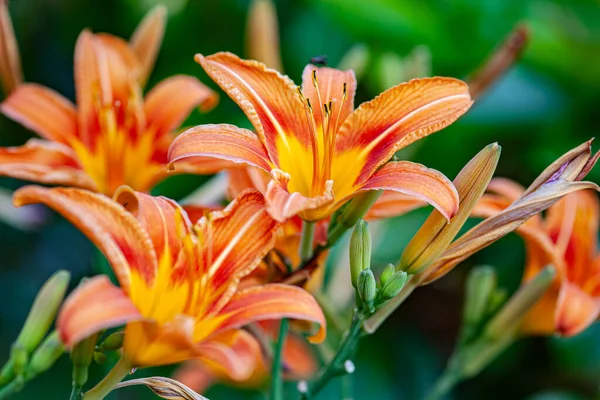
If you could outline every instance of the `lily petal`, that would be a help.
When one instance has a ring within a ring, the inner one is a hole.
[[[561,286],[560,292],[557,305],[555,318],[556,324],[556,331],[562,336],[573,336],[581,332],[596,320],[600,313],[600,299],[591,296],[583,291],[576,285],[566,280]]]
[[[62,144],[35,139],[30,139],[25,145],[17,147],[10,147],[0,148],[0,175],[26,180],[49,184],[56,184],[74,186],[92,190],[96,190],[96,185],[92,180],[81,168],[72,149]]]
[[[267,284],[267,285],[251,287],[237,292],[221,312],[225,318],[218,329],[220,331],[240,327],[257,321],[286,318],[300,319],[316,323],[320,325],[319,331],[308,339],[313,343],[319,343],[323,341],[326,335],[326,324],[324,316],[318,304],[312,295],[303,289],[293,286],[278,284]]]
[[[10,118],[14,120],[48,140],[68,145],[70,139],[76,137],[77,133],[76,123],[77,119],[76,111],[73,104],[55,91],[36,84],[22,84],[12,92],[0,106],[0,111]]]
[[[152,242],[133,215],[115,202],[103,195],[84,190],[71,188],[45,188],[37,186],[27,186],[15,192],[13,201],[16,207],[34,203],[42,203],[54,209],[78,228],[102,251],[111,265],[122,287],[127,291],[130,284],[130,269],[135,269],[144,279],[149,284],[152,280],[158,265]]]
[[[199,359],[205,362],[213,369],[226,374],[230,378],[235,381],[242,381],[249,378],[262,358],[261,348],[255,338],[250,334],[243,330],[236,329],[224,332],[209,340],[202,342],[198,346]]]
[[[382,167],[361,187],[360,191],[369,190],[379,190],[381,189],[395,191],[414,196],[431,204],[448,220],[458,211],[459,203],[459,195],[451,181],[441,173],[433,169],[428,168],[420,164],[406,161],[392,162]]]
[[[289,179],[289,175],[280,170],[275,169],[271,172],[276,178],[268,183],[265,197],[269,214],[276,220],[280,222],[284,222],[295,215],[299,215],[304,219],[314,221],[319,220],[330,214],[330,206],[332,206],[334,201],[333,182],[328,180],[325,185],[325,189],[322,195],[315,197],[307,197],[298,192],[291,193],[287,190],[287,186]]]
[[[319,68],[309,63],[305,68],[302,75],[302,89],[303,93],[310,101],[313,106],[313,110],[316,126],[320,129],[324,120],[323,115],[323,104],[331,105],[332,108],[330,113],[331,117],[329,124],[330,128],[336,130],[354,110],[354,100],[357,84],[355,75],[353,70],[344,71],[326,67]],[[314,78],[316,74],[316,83]]]
[[[256,61],[243,60],[230,53],[218,53],[207,57],[196,55],[196,61],[201,64],[207,73],[243,110],[256,130],[268,153],[270,158],[275,165],[279,167],[279,153],[283,152],[282,156],[293,157],[294,151],[298,143],[306,148],[310,147],[310,129],[304,106],[299,97],[296,86],[292,80]]]
[[[151,90],[146,96],[144,104],[144,110],[148,129],[155,131],[156,138],[168,133],[179,127],[195,106],[199,106],[201,110],[205,112],[211,110],[218,102],[218,95],[194,77],[183,75],[177,75],[168,78],[162,81]]]
[[[78,133],[83,143],[90,146],[94,143],[92,134],[97,126],[96,114],[94,100],[94,86],[100,83],[97,59],[93,43],[93,34],[85,29],[78,37],[75,48],[74,65],[74,71],[78,124]]]
[[[145,231],[151,237],[158,261],[163,259],[161,258],[167,254],[171,257],[169,261],[173,266],[183,245],[180,239],[180,234],[184,234],[191,229],[191,224],[182,208],[174,201],[163,196],[158,197],[135,191],[129,187],[123,186],[118,188],[113,197],[113,200],[122,205],[124,208],[135,216]]]
[[[265,201],[263,195],[254,190],[249,190],[243,193],[226,208],[222,211],[211,213],[208,218],[200,218],[194,228],[199,237],[204,241],[203,252],[203,264],[208,269],[210,292],[214,300],[212,304],[211,310],[218,311],[224,306],[234,293],[240,279],[254,270],[266,254],[273,248],[275,241],[275,233],[280,225],[269,216],[265,208]]]
[[[102,275],[91,278],[83,283],[69,295],[59,313],[57,320],[57,327],[62,341],[69,348],[76,344],[90,335],[101,330],[121,325],[131,321],[142,319],[142,316],[123,290],[113,285],[107,277]]]
[[[394,191],[384,191],[384,193],[380,196],[369,210],[365,216],[365,220],[374,220],[394,217],[402,215],[427,205],[427,202],[421,200],[414,196]]]
[[[337,136],[336,154],[359,151],[359,158],[363,158],[365,164],[356,182],[361,183],[367,180],[377,169],[391,158],[395,152],[424,137],[449,125],[468,110],[472,104],[467,85],[459,79],[435,77],[431,78],[415,79],[388,89],[373,100],[362,104],[350,115],[342,125]]]
[[[260,168],[268,172],[273,168],[272,164],[263,145],[255,134],[250,131],[232,125],[222,124],[216,125],[202,125],[189,129],[175,139],[170,147],[168,157],[171,164],[193,157],[212,157],[238,163],[243,163]]]
[[[13,27],[8,8],[8,2],[4,0],[0,2],[0,81],[5,95],[9,94],[19,86],[23,80],[20,57],[17,43]]]
[[[150,11],[138,25],[131,37],[130,42],[130,46],[138,58],[141,64],[140,81],[142,85],[146,82],[152,71],[163,39],[165,29],[167,14],[166,6],[158,5]]]

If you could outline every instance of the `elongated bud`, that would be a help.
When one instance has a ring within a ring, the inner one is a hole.
[[[408,274],[404,271],[396,271],[382,286],[381,291],[381,295],[384,300],[388,300],[393,298],[398,295],[406,283],[408,279]]]
[[[370,308],[371,308],[376,297],[377,293],[377,286],[375,278],[372,271],[370,269],[366,269],[361,271],[358,277],[357,284],[357,289],[360,297],[363,302]]]
[[[385,267],[380,276],[380,283],[383,288],[385,284],[392,276],[396,271],[395,272],[396,268],[393,264],[390,263]]]
[[[426,279],[429,273],[428,268],[446,249],[459,232],[479,199],[483,194],[495,170],[500,156],[501,148],[498,144],[494,143],[487,146],[468,162],[453,181],[459,195],[460,201],[459,211],[448,223],[443,215],[435,209],[403,251],[398,267],[410,274],[423,273],[419,280]]]
[[[338,66],[338,69],[343,70],[353,70],[357,79],[359,81],[364,74],[366,70],[369,63],[370,56],[369,49],[367,45],[363,43],[359,43],[350,48],[350,49],[343,57]]]
[[[0,83],[6,96],[16,89],[17,86],[22,83],[23,79],[21,67],[21,62],[18,47],[13,27],[8,8],[8,0],[0,0]]]
[[[47,333],[53,322],[57,312],[62,302],[70,280],[70,273],[62,270],[57,272],[48,279],[38,293],[23,327],[14,345],[14,349],[22,349],[29,354],[37,347]]]
[[[466,285],[465,301],[463,311],[464,324],[475,324],[479,323],[489,309],[490,300],[495,290],[497,281],[495,270],[489,266],[481,266],[473,269],[468,275]]]
[[[328,231],[328,238],[327,247],[332,247],[346,231],[354,226],[367,212],[384,191],[381,190],[371,190],[358,195],[332,216]]]
[[[276,10],[272,0],[253,0],[250,6],[247,25],[247,55],[251,58],[262,62],[269,67],[282,72],[282,65],[280,52],[278,24]]]
[[[111,334],[98,346],[100,351],[109,351],[116,350],[120,349],[123,345],[124,337],[124,331],[119,331]]]
[[[94,354],[98,335],[97,333],[92,335],[75,345],[71,351],[71,358],[73,366],[73,386],[81,388],[88,381],[88,369],[92,361]]]
[[[130,42],[130,46],[140,62],[139,77],[140,84],[144,85],[151,73],[155,63],[164,35],[167,16],[167,11],[166,7],[162,5],[158,5],[149,12],[139,24],[132,35]]]
[[[107,357],[104,353],[97,351],[95,351],[93,357],[93,358],[96,363],[101,365],[105,363],[107,359]]]
[[[65,348],[57,331],[53,331],[35,351],[32,356],[30,362],[27,367],[26,376],[30,378],[47,370],[52,367],[61,355],[65,352]]]
[[[377,80],[380,90],[385,90],[404,81],[404,65],[402,59],[396,53],[386,52],[379,57],[377,64]]]
[[[499,339],[513,332],[517,329],[523,318],[527,313],[545,293],[551,284],[556,274],[556,269],[550,265],[543,269],[531,280],[520,288],[508,301],[496,315],[488,324],[485,331],[486,336],[492,339]]]
[[[357,224],[354,229],[350,241],[350,260],[351,280],[352,284],[356,289],[357,285],[357,280],[360,273],[362,271],[370,268],[371,252],[371,237],[368,225],[365,221],[361,220]]]

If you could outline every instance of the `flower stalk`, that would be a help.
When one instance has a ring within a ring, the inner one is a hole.
[[[128,375],[132,368],[128,360],[124,357],[121,357],[110,372],[106,375],[104,379],[93,388],[84,394],[82,400],[102,400]]]
[[[283,349],[288,330],[289,321],[285,318],[281,320],[279,333],[277,341],[275,345],[272,368],[272,382],[271,386],[272,400],[284,400],[284,395],[283,386],[282,369]]]

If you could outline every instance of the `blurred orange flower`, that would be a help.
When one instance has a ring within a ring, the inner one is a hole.
[[[472,103],[466,83],[450,78],[416,79],[392,88],[354,110],[356,80],[353,72],[309,65],[304,70],[302,88],[298,88],[289,78],[259,62],[243,60],[230,53],[219,53],[206,57],[198,54],[196,58],[206,71],[240,106],[253,124],[257,134],[231,125],[203,125],[188,130],[174,141],[169,151],[169,161],[174,163],[193,157],[211,157],[255,166],[270,174],[271,179],[267,186],[265,194],[270,214],[279,222],[298,214],[305,220],[314,221],[328,217],[352,197],[363,191],[383,189],[414,195],[434,205],[449,219],[458,209],[458,196],[451,182],[439,172],[408,161],[388,162],[398,150],[450,124],[466,111]]]
[[[32,139],[21,147],[0,148],[0,175],[44,183],[87,188],[110,196],[119,186],[126,184],[140,191],[147,191],[167,174],[167,150],[173,138],[172,131],[178,127],[194,107],[199,106],[206,112],[217,103],[217,95],[193,77],[181,75],[171,77],[160,83],[143,98],[142,88],[152,69],[164,33],[165,9],[158,8],[143,20],[129,42],[108,34],[93,34],[86,30],[81,33],[76,43],[74,63],[76,105],[51,89],[32,83],[18,84],[1,105],[0,111],[40,135],[44,140]],[[179,172],[195,172],[197,167],[206,172],[206,166],[193,165],[183,165]]]
[[[565,336],[572,336],[581,332],[597,319],[600,314],[600,255],[598,251],[599,205],[597,195],[591,190],[582,190],[567,195],[549,209],[545,217],[537,215],[529,220],[516,230],[525,240],[527,251],[526,267],[523,280],[526,282],[535,276],[545,265],[552,264],[557,268],[557,276],[553,285],[527,315],[521,328],[524,333],[550,335],[555,333]],[[493,193],[483,196],[476,209],[476,215],[485,216],[492,215],[505,208],[523,193],[524,189],[515,182],[505,179],[494,179],[487,190]]]
[[[252,272],[272,247],[279,224],[267,215],[263,195],[253,190],[245,192],[222,211],[214,212],[192,224],[184,210],[171,200],[161,197],[154,197],[123,187],[116,191],[113,201],[104,196],[80,189],[66,188],[51,189],[29,186],[15,192],[15,203],[19,205],[42,202],[57,210],[86,234],[104,253],[116,274],[121,287],[113,286],[106,276],[95,277],[82,284],[66,301],[57,321],[58,330],[68,348],[96,331],[125,323],[124,359],[133,367],[170,364],[197,357],[210,365],[218,365],[235,380],[246,379],[254,368],[252,363],[257,345],[254,338],[239,327],[260,320],[287,318],[302,319],[320,324],[320,331],[311,339],[318,342],[325,337],[325,318],[314,298],[303,289],[281,284],[272,284],[238,288],[239,280]]]

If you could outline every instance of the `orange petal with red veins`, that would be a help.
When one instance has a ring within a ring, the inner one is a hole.
[[[252,287],[238,291],[220,312],[224,319],[217,331],[222,331],[243,326],[256,321],[289,318],[310,321],[320,325],[319,332],[308,339],[313,343],[319,343],[323,341],[326,335],[326,321],[320,308],[313,296],[303,289],[293,286],[278,284],[267,284],[267,285]]]
[[[293,156],[294,144],[289,142],[291,138],[306,147],[310,147],[310,130],[304,106],[299,97],[297,87],[291,79],[257,61],[243,60],[230,53],[219,53],[206,57],[196,54],[196,61],[201,64],[207,73],[243,110],[255,128],[275,166],[279,166],[279,153],[283,151],[286,156]]]
[[[78,123],[78,133],[83,143],[89,146],[94,143],[93,133],[98,129],[98,124],[95,107],[95,99],[98,95],[98,86],[100,82],[97,58],[93,43],[93,34],[85,29],[78,37],[75,48],[74,65],[74,73]]]
[[[194,107],[198,107],[205,112],[211,110],[218,102],[218,95],[194,77],[183,75],[178,75],[167,78],[158,84],[146,95],[144,105],[144,110],[146,117],[146,122],[149,129],[155,131],[157,137],[164,135],[178,128],[188,116]]]
[[[100,75],[100,86],[102,93],[102,97],[106,104],[113,105],[112,101],[120,101],[121,105],[121,109],[126,109],[127,105],[130,100],[132,93],[132,87],[136,87],[140,76],[141,66],[136,56],[126,41],[121,38],[108,34],[102,33],[94,35],[93,39]]]
[[[35,186],[27,186],[16,191],[13,200],[16,207],[34,203],[42,203],[54,209],[78,228],[101,250],[108,260],[123,288],[128,291],[130,280],[130,269],[136,269],[148,284],[152,282],[157,268],[156,256],[150,239],[134,216],[109,198],[103,195],[84,190],[71,188],[46,188]]]
[[[563,336],[573,336],[583,331],[597,319],[600,313],[600,298],[593,297],[583,291],[576,285],[566,280],[561,286],[555,317],[557,333]]]
[[[137,57],[141,65],[140,76],[140,81],[142,84],[146,82],[152,71],[163,39],[166,24],[167,10],[163,5],[158,5],[151,10],[138,25],[135,30],[130,39],[130,46]]]
[[[8,2],[4,0],[0,2],[0,81],[5,95],[9,94],[19,86],[23,80],[20,57],[17,43],[13,27],[8,8]]]
[[[250,188],[254,188],[262,193],[266,193],[267,186],[271,179],[270,175],[259,169],[254,167],[247,167],[245,168],[228,169],[227,173],[229,180],[229,186],[227,190],[227,196],[230,198],[235,198],[243,191]]]
[[[218,125],[202,125],[189,129],[175,139],[171,145],[168,156],[169,162],[173,164],[194,157],[205,157],[216,158],[229,161],[233,163],[243,163],[260,168],[266,171],[270,171],[273,165],[269,159],[264,147],[256,135],[250,131],[232,125],[220,124]]]
[[[308,98],[313,106],[313,111],[317,127],[322,128],[323,116],[324,112],[323,105],[331,103],[331,119],[329,123],[330,129],[337,129],[354,110],[354,100],[356,89],[356,78],[353,70],[344,71],[326,67],[319,68],[309,63],[305,68],[302,75],[302,90],[305,97]],[[315,87],[313,79],[313,73],[316,73],[317,82]],[[344,84],[346,88],[344,91]]]
[[[144,230],[150,237],[153,243],[158,261],[168,252],[171,258],[170,261],[173,265],[177,258],[182,245],[180,235],[184,234],[191,229],[191,224],[182,208],[173,200],[160,196],[153,196],[143,193],[135,191],[127,186],[121,186],[114,194],[113,199],[136,217]]]
[[[384,192],[369,210],[365,216],[365,220],[372,220],[388,218],[402,215],[427,205],[427,202],[419,199],[414,196],[394,191],[384,191]]]
[[[108,277],[102,275],[91,278],[83,283],[69,295],[59,313],[57,320],[57,329],[64,344],[69,348],[76,344],[90,335],[101,330],[121,325],[131,321],[143,319],[140,313],[122,289],[115,286],[111,283]]]
[[[265,195],[269,214],[277,221],[282,222],[297,215],[306,220],[315,221],[325,218],[333,213],[335,210],[331,208],[334,202],[333,181],[327,181],[325,184],[325,189],[323,194],[315,197],[307,197],[298,192],[289,193],[287,189],[287,184],[290,176],[279,170],[273,170],[271,174],[275,174],[276,178],[268,183]]]
[[[257,366],[261,361],[262,355],[260,346],[254,337],[244,330],[232,330],[222,333],[211,339],[200,343],[197,348],[199,355],[199,359],[205,362],[213,369],[225,374],[234,381],[242,381],[248,379]]]
[[[73,150],[63,144],[34,139],[30,139],[25,145],[18,147],[8,147],[0,148],[0,175],[47,184],[56,184],[80,187],[96,191],[96,186],[93,181],[80,167]]]
[[[280,225],[269,216],[265,208],[264,196],[255,190],[249,190],[243,193],[222,211],[213,212],[206,218],[199,219],[194,228],[202,243],[202,265],[206,266],[211,296],[213,300],[211,310],[217,312],[223,307],[233,294],[240,279],[253,271],[268,252],[273,248],[275,241],[275,233]]]
[[[406,161],[392,162],[382,167],[361,187],[360,191],[369,190],[389,190],[411,195],[432,205],[448,220],[458,211],[459,203],[459,197],[455,187],[449,179],[439,172],[419,164]]]
[[[71,102],[59,94],[52,90],[36,84],[22,84],[5,99],[0,105],[0,111],[10,118],[48,140],[68,145],[70,139],[74,138],[78,134],[76,125],[77,119],[76,110]]]
[[[472,104],[467,85],[458,79],[437,77],[431,78],[415,79],[388,89],[373,100],[362,104],[343,122],[337,137],[336,153],[339,154],[354,150],[360,150],[365,163],[356,183],[362,183],[382,165],[390,159],[396,151],[416,141],[449,125],[468,110]]]

